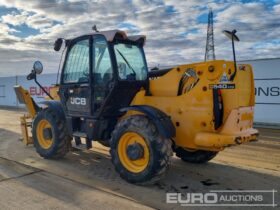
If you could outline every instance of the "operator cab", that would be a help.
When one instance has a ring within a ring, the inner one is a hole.
[[[61,104],[64,111],[69,132],[74,136],[85,137],[90,141],[94,139],[107,140],[111,137],[111,133],[120,117],[126,113],[119,110],[123,108],[129,107],[136,93],[142,88],[146,88],[148,84],[148,70],[145,55],[143,49],[145,41],[145,36],[138,36],[128,37],[125,32],[114,30],[112,31],[98,32],[88,35],[81,36],[73,39],[65,41],[66,47],[66,53],[61,75],[61,79],[58,93],[60,97]],[[55,44],[54,50],[58,51],[63,43],[63,39],[58,39]]]
[[[143,48],[145,41],[145,36],[134,36],[128,37],[125,32],[117,30],[98,32],[91,34],[78,37],[70,40],[66,40],[61,38],[57,39],[54,46],[54,51],[59,51],[65,40],[66,53],[62,69],[58,94],[61,101],[49,101],[44,103],[52,107],[62,113],[66,120],[68,135],[76,137],[86,137],[88,145],[91,145],[91,140],[97,140],[107,141],[111,136],[111,134],[119,118],[125,114],[124,108],[127,109],[130,105],[137,92],[142,88],[148,88],[148,70],[145,56]],[[42,68],[41,63],[36,62],[32,71],[26,79],[33,79],[52,100],[54,98],[37,82],[36,75],[42,72]]]
[[[67,115],[73,117],[82,117],[97,119],[115,117],[121,116],[119,110],[124,107],[129,106],[136,93],[148,84],[147,65],[143,48],[145,41],[145,36],[137,36],[129,37],[122,31],[115,30],[111,31],[99,32],[90,35],[86,35],[70,40],[65,41],[67,49],[64,64],[62,70],[59,94],[62,103]]]

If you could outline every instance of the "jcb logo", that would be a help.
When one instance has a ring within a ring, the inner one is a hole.
[[[85,106],[86,104],[86,98],[70,98],[70,103],[74,105],[81,105]]]

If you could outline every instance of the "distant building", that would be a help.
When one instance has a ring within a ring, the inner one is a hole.
[[[255,86],[256,103],[255,112],[255,122],[260,123],[269,124],[271,125],[276,124],[280,127],[280,58],[275,58],[271,59],[267,59],[247,60],[238,63],[248,63],[252,65],[254,70]]]

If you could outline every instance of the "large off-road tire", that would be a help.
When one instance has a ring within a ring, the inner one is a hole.
[[[67,130],[64,118],[58,117],[62,115],[60,115],[53,109],[48,108],[39,112],[35,118],[33,122],[32,129],[32,133],[35,147],[38,154],[43,157],[49,159],[58,159],[63,157],[68,153],[71,142],[71,137],[67,134]]]
[[[151,184],[156,182],[164,175],[170,164],[170,159],[173,154],[171,144],[171,140],[161,136],[153,122],[144,115],[133,115],[120,121],[116,126],[112,134],[110,142],[110,151],[113,165],[122,178],[131,183],[140,184]]]
[[[182,159],[183,161],[193,163],[204,163],[209,161],[214,158],[217,154],[219,152],[209,151],[198,150],[194,151],[188,151],[180,147],[179,147],[175,149],[176,155],[178,157]]]

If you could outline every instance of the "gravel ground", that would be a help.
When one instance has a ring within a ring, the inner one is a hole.
[[[260,129],[259,141],[229,148],[219,153],[215,159],[206,164],[197,165],[185,163],[173,156],[171,167],[165,178],[158,184],[150,186],[137,186],[129,184],[122,180],[115,171],[111,163],[107,148],[95,143],[92,150],[79,150],[70,152],[63,160],[55,161],[42,159],[37,154],[32,146],[24,146],[19,140],[20,136],[19,117],[24,112],[12,110],[0,110],[0,209],[138,209],[152,208],[159,209],[174,209],[187,208],[176,204],[166,204],[166,192],[175,192],[184,194],[206,192],[213,190],[279,190],[275,195],[275,203],[279,204],[280,176],[280,130]],[[195,207],[191,209],[206,209],[207,207]],[[220,209],[236,209],[233,207],[223,207]],[[255,207],[241,207],[245,209],[255,209]],[[257,209],[268,209],[272,207],[260,207]],[[214,209],[212,206],[207,208]]]

